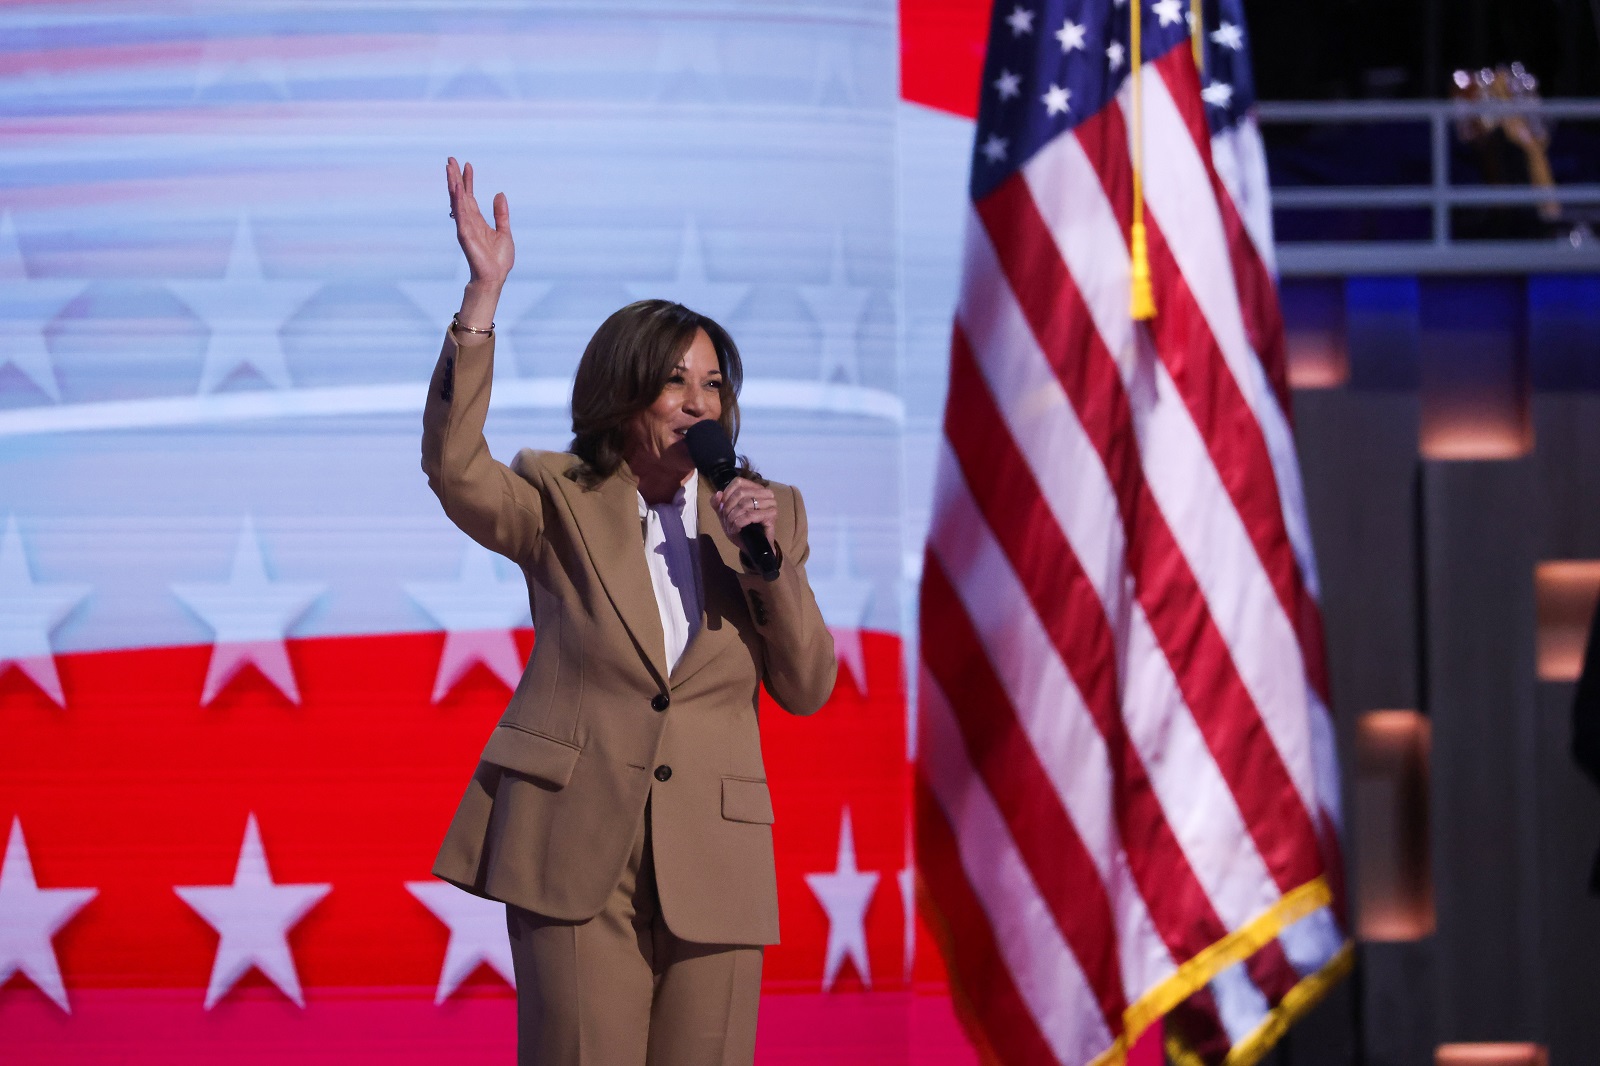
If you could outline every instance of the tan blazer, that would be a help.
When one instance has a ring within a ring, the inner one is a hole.
[[[806,578],[807,524],[799,491],[774,482],[781,575],[771,583],[745,568],[709,503],[711,487],[701,478],[698,537],[705,605],[700,627],[669,677],[656,599],[645,561],[635,482],[624,471],[589,489],[569,476],[578,462],[571,454],[522,450],[509,468],[490,457],[483,433],[492,376],[493,338],[459,340],[449,334],[434,373],[424,414],[423,469],[450,518],[477,542],[517,562],[526,576],[537,639],[523,677],[485,748],[432,869],[436,875],[469,891],[557,919],[584,921],[598,912],[621,874],[649,797],[651,801],[654,862],[663,917],[679,938],[703,943],[766,944],[779,940],[770,805],[757,724],[758,685],[791,713],[812,714],[829,698],[837,672],[832,643]]]

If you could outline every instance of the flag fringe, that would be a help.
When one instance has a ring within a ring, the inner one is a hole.
[[[1354,945],[1347,940],[1340,949],[1321,970],[1304,978],[1291,989],[1255,1030],[1233,1047],[1223,1061],[1222,1066],[1255,1066],[1281,1039],[1292,1025],[1300,1020],[1324,999],[1333,986],[1349,974],[1354,964]],[[1176,1035],[1167,1035],[1165,1042],[1166,1053],[1173,1066],[1206,1066],[1205,1061]]]
[[[1332,903],[1332,894],[1325,877],[1321,876],[1289,892],[1240,928],[1204,948],[1124,1011],[1124,1033],[1089,1066],[1125,1066],[1129,1049],[1149,1027],[1225,969],[1249,957],[1295,922]],[[1285,1030],[1325,996],[1328,989],[1349,972],[1353,956],[1348,942],[1322,970],[1295,985],[1257,1030],[1233,1049],[1223,1066],[1253,1066],[1281,1037]],[[916,872],[916,896],[928,929],[943,956],[955,1011],[984,1066],[998,1066],[1000,1061],[984,1029],[981,1015],[963,985],[953,948],[953,933],[927,888],[920,869]],[[1183,1046],[1184,1058],[1174,1058],[1174,1066],[1204,1066],[1200,1059]],[[1167,1040],[1170,1055],[1175,1041]]]
[[[1320,876],[1284,894],[1271,906],[1239,928],[1209,945],[1180,965],[1171,976],[1147,992],[1124,1011],[1124,1032],[1107,1050],[1093,1060],[1091,1066],[1123,1066],[1129,1049],[1147,1029],[1180,1003],[1209,983],[1220,972],[1252,955],[1286,928],[1310,914],[1332,904],[1332,894],[1325,876]]]

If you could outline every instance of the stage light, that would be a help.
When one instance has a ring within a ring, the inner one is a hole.
[[[1362,715],[1357,725],[1355,774],[1357,932],[1360,940],[1368,942],[1412,942],[1434,933],[1435,923],[1428,831],[1428,768],[1431,731],[1429,720],[1414,710],[1378,710]]]
[[[1600,560],[1558,560],[1536,564],[1534,578],[1537,616],[1537,678],[1542,681],[1576,681],[1581,672],[1591,624],[1600,596]]]
[[[1499,1043],[1456,1043],[1440,1045],[1436,1050],[1435,1066],[1547,1066],[1548,1058],[1545,1046],[1533,1043],[1503,1042]]]

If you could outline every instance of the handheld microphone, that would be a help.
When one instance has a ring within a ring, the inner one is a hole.
[[[690,454],[699,473],[708,479],[717,491],[724,490],[737,474],[737,459],[732,442],[723,426],[714,419],[704,419],[688,428],[685,437]],[[766,535],[765,528],[760,522],[751,522],[740,529],[739,534],[746,552],[756,569],[768,580],[776,579],[780,571],[780,564]]]

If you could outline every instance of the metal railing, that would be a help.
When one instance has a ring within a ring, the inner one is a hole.
[[[1551,186],[1459,185],[1451,182],[1451,142],[1454,125],[1462,119],[1524,117],[1537,119],[1600,122],[1600,100],[1550,100],[1522,102],[1412,101],[1319,102],[1262,102],[1257,106],[1260,125],[1426,124],[1429,139],[1430,179],[1426,184],[1371,186],[1275,186],[1272,192],[1274,209],[1331,210],[1384,210],[1428,207],[1432,216],[1429,239],[1406,241],[1277,241],[1279,270],[1287,276],[1416,273],[1489,273],[1600,272],[1600,243],[1581,221],[1559,238],[1513,240],[1457,240],[1452,232],[1451,209],[1533,207],[1553,202],[1565,207],[1600,206],[1600,182]]]

